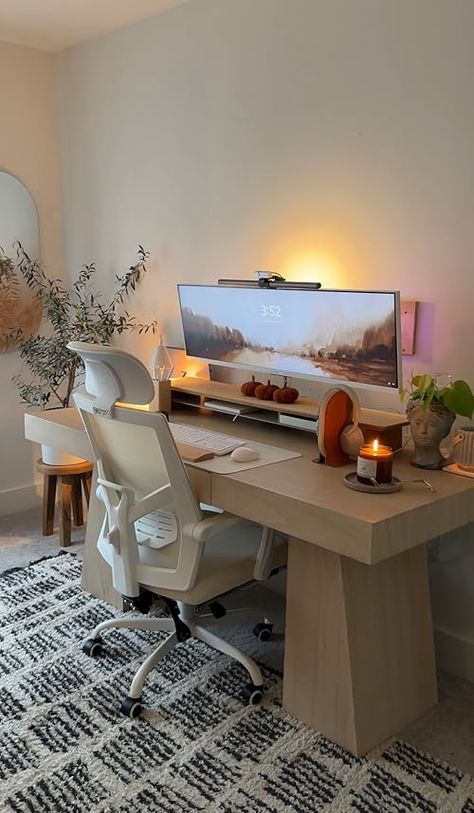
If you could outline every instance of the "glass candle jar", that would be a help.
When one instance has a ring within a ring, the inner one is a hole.
[[[374,480],[379,484],[391,483],[392,479],[393,450],[387,446],[380,444],[377,439],[372,442],[365,444],[359,449],[357,461],[357,479],[362,483],[372,485]]]

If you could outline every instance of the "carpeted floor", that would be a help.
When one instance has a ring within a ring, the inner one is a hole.
[[[79,582],[80,562],[68,553],[0,576],[0,811],[63,813],[194,813],[201,810],[210,813],[312,813],[316,811],[358,811],[364,813],[419,811],[423,813],[474,813],[474,781],[467,775],[439,762],[400,741],[394,741],[365,759],[356,759],[288,715],[281,707],[281,675],[265,664],[265,644],[253,643],[265,673],[267,691],[262,705],[248,708],[239,697],[245,677],[238,664],[193,640],[176,648],[149,678],[143,698],[148,707],[143,719],[129,721],[117,711],[136,666],[159,636],[141,632],[115,631],[108,633],[104,658],[91,659],[81,653],[81,641],[98,621],[111,616],[112,608],[82,592]]]

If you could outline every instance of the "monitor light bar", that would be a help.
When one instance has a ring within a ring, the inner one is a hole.
[[[269,273],[261,271],[256,271],[257,280],[241,279],[218,279],[218,285],[228,287],[275,289],[298,290],[317,290],[321,288],[321,282],[309,282],[287,281],[278,273]]]

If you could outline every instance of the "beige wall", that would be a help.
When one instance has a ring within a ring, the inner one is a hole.
[[[474,3],[470,0],[221,0],[192,0],[179,8],[63,54],[60,63],[61,120],[66,253],[70,269],[93,257],[100,264],[106,290],[116,270],[128,260],[139,241],[152,251],[155,269],[132,306],[143,318],[160,317],[168,342],[181,342],[174,284],[186,281],[214,282],[218,276],[245,276],[257,267],[277,270],[295,278],[317,278],[326,286],[398,288],[404,297],[423,301],[417,358],[405,364],[405,376],[413,370],[447,371],[474,382],[472,343],[473,313],[474,108],[472,102]],[[433,551],[435,612],[444,663],[474,677],[473,558],[472,531],[440,542]],[[132,345],[146,358],[148,345],[139,338]]]
[[[257,0],[192,0],[181,7],[63,54],[60,74],[67,260],[72,267],[93,256],[101,262],[108,280],[140,240],[152,251],[157,270],[136,305],[146,317],[160,316],[169,342],[181,341],[175,290],[176,281],[215,281],[219,275],[244,276],[256,268],[271,268],[295,277],[312,275],[328,286],[400,288],[403,296],[423,301],[418,358],[405,364],[407,370],[446,370],[474,381],[474,365],[470,342],[474,296],[471,291],[473,256],[472,233],[474,116],[470,79],[474,71],[471,31],[474,24],[474,4],[469,0],[396,0]]]
[[[21,180],[31,193],[39,210],[41,254],[48,267],[62,274],[62,255],[59,168],[58,127],[57,115],[55,61],[51,55],[18,46],[0,43],[0,107],[1,111],[0,140],[0,166]],[[0,353],[0,515],[19,510],[32,502],[34,491],[33,447],[23,438],[23,411],[18,402],[18,395],[11,382],[11,376],[20,370],[17,353]]]

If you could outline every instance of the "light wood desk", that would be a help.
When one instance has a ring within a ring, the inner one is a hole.
[[[438,701],[425,542],[474,520],[474,481],[441,472],[424,472],[437,491],[432,495],[419,484],[406,483],[400,492],[388,495],[357,494],[343,486],[342,475],[355,466],[333,469],[312,463],[316,441],[307,433],[253,423],[231,423],[228,417],[190,410],[174,413],[173,419],[261,441],[302,452],[303,457],[228,475],[220,475],[188,467],[198,499],[289,534],[289,551],[283,700],[286,710],[359,756],[426,712]],[[29,439],[51,443],[72,453],[88,456],[88,443],[77,413],[72,409],[26,416],[26,435]],[[111,588],[109,570],[94,547],[101,515],[99,502],[92,500],[86,539],[83,586],[93,593],[117,604],[117,596]],[[395,475],[408,482],[424,473],[410,466],[404,452],[396,456]]]

